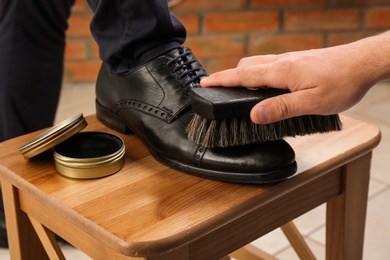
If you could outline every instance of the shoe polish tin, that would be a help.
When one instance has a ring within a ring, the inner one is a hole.
[[[21,147],[19,149],[23,156],[28,159],[49,149],[53,149],[55,166],[56,170],[61,174],[67,177],[78,179],[88,179],[104,177],[115,173],[122,169],[124,162],[125,146],[123,140],[119,137],[110,133],[102,132],[79,132],[88,125],[81,113],[62,122],[46,131]]]

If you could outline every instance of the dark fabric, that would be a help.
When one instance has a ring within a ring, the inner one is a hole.
[[[74,0],[58,0],[54,1],[40,0],[3,0],[0,24],[0,124],[0,141],[4,140],[49,126],[53,123],[59,96],[62,79],[64,50],[65,44],[65,31],[67,27],[67,20]]]
[[[91,23],[91,30],[92,34],[100,48],[100,55],[103,61],[109,64],[111,73],[117,74],[121,74],[139,66],[152,59],[174,48],[180,47],[184,41],[186,36],[186,31],[182,24],[169,11],[167,0],[106,0],[87,0],[95,14]]]

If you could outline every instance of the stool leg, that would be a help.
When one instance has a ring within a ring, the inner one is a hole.
[[[281,227],[282,230],[299,257],[300,259],[315,260],[316,258],[306,243],[303,237],[298,230],[293,222],[291,221]]]
[[[56,240],[53,232],[45,227],[43,225],[33,218],[29,216],[29,218],[32,224],[42,243],[48,255],[51,260],[65,260],[63,253]]]
[[[27,216],[20,208],[18,190],[5,180],[1,180],[2,191],[3,197],[8,239],[11,259],[49,259],[40,241]]]
[[[298,230],[293,222],[291,221],[281,227],[282,230],[299,257],[300,259],[315,260],[316,258],[306,243],[303,237]],[[229,255],[237,259],[243,259],[247,260],[249,259],[253,260],[268,259],[266,260],[276,259],[275,257],[251,245],[248,245],[243,247]]]
[[[352,259],[357,260],[362,259],[363,252],[364,232],[368,194],[369,176],[371,157],[371,152],[349,163],[342,168],[343,187],[342,194],[331,200],[327,204],[326,239],[326,259],[332,260],[343,259]]]
[[[247,245],[237,250],[230,254],[229,255],[229,256],[239,260],[276,260],[277,258],[258,248],[250,244]]]

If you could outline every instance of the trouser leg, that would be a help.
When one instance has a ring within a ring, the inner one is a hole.
[[[62,81],[65,38],[65,31],[67,27],[67,22],[74,0],[56,0],[52,1],[46,0],[1,0],[0,37],[0,141],[50,126],[54,120]]]
[[[184,27],[176,17],[171,14],[166,0],[88,0],[91,7],[94,12],[94,16],[91,25],[91,32],[99,47],[101,59],[110,65],[111,71],[116,74],[124,73],[132,69],[144,64],[148,61],[174,48],[181,46],[185,40],[186,36],[186,31]]]
[[[74,0],[0,0],[0,142],[30,132],[50,126],[54,121],[62,80],[65,39],[65,31],[67,27],[67,22]],[[8,245],[6,236],[2,198],[0,192],[0,248]]]

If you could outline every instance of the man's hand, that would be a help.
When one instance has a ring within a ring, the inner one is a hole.
[[[252,87],[268,87],[284,89],[289,89],[292,93],[267,99],[254,106],[251,112],[251,118],[254,123],[263,124],[270,123],[292,117],[309,114],[327,115],[339,113],[349,108],[361,100],[368,90],[378,81],[389,76],[390,70],[385,70],[390,67],[390,48],[380,45],[390,41],[390,33],[386,33],[376,37],[367,38],[357,42],[328,48],[286,53],[278,55],[264,55],[245,58],[240,61],[236,68],[230,69],[212,74],[200,82],[202,87],[222,86],[229,87],[235,86]]]

